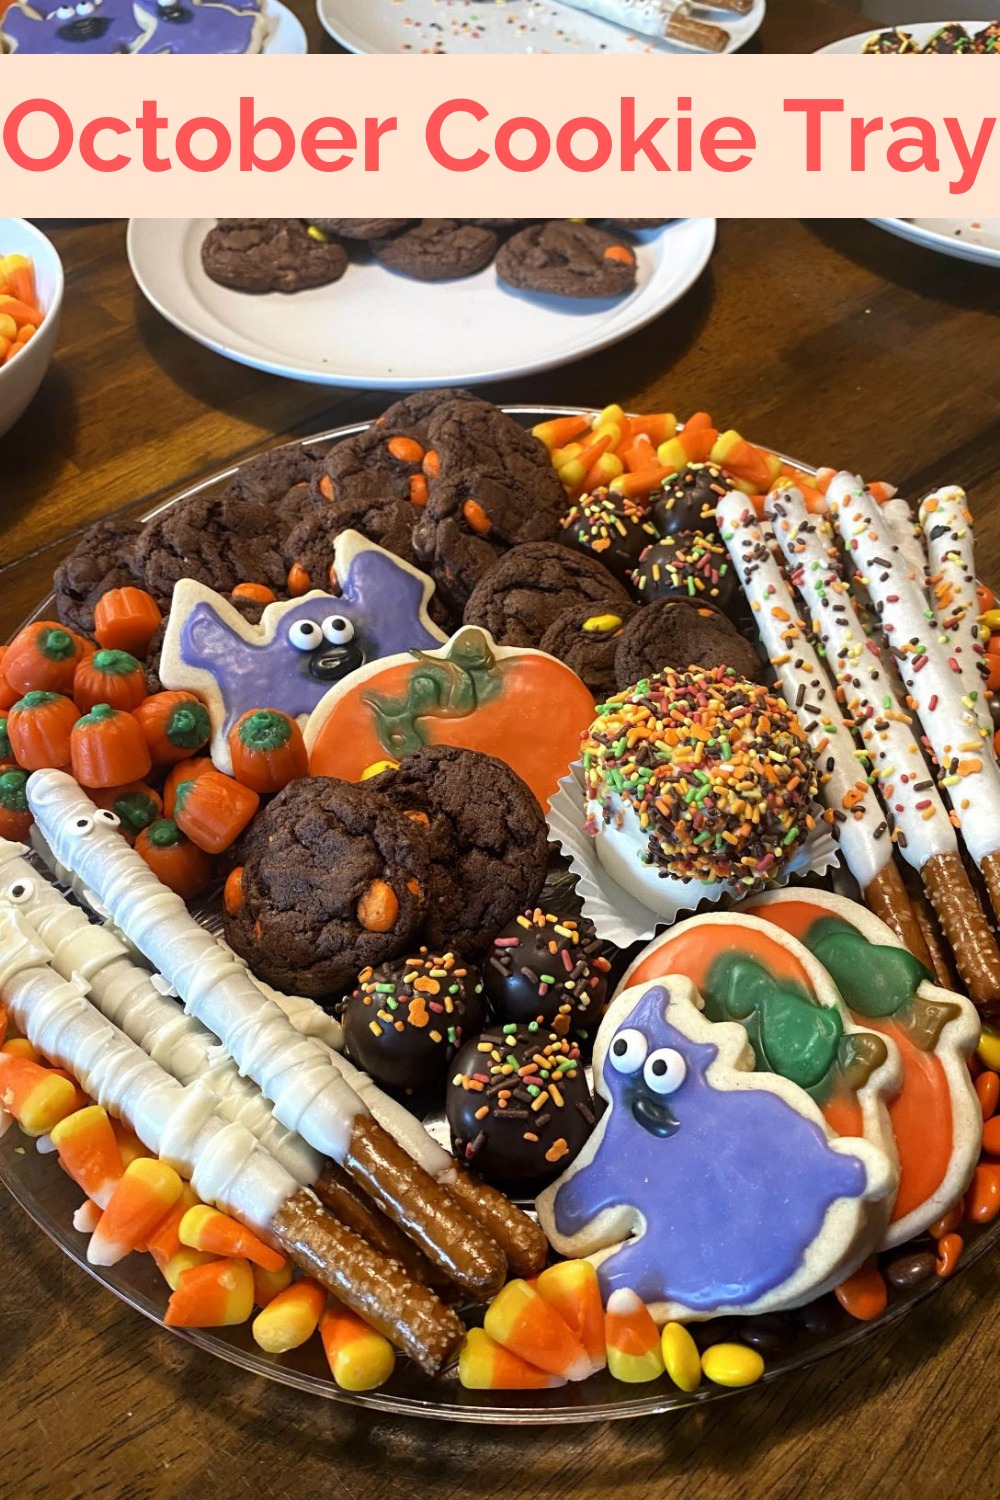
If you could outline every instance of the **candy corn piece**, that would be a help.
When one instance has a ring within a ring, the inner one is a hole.
[[[66,1077],[27,1058],[22,1058],[5,1051],[0,1053],[0,1105],[15,1118],[25,1133],[31,1136],[40,1136],[50,1133],[54,1126],[78,1107],[79,1097],[76,1085]]]
[[[124,1168],[128,1167],[132,1161],[138,1158],[151,1158],[152,1154],[143,1144],[130,1128],[121,1121],[113,1120],[113,1126]]]
[[[352,1312],[331,1300],[319,1319],[319,1332],[333,1379],[341,1389],[357,1392],[371,1390],[383,1384],[394,1371],[395,1357],[392,1345],[383,1336],[372,1329]]]
[[[563,1377],[544,1372],[496,1342],[481,1328],[474,1328],[468,1331],[459,1356],[459,1379],[463,1388],[475,1390],[522,1390],[558,1388],[567,1384]]]
[[[125,1171],[117,1140],[107,1112],[100,1105],[90,1105],[66,1117],[53,1127],[51,1138],[62,1165],[69,1175],[101,1209],[107,1207],[115,1187]]]
[[[631,431],[634,436],[646,436],[657,446],[674,437],[677,430],[677,421],[674,413],[665,412],[644,415],[631,420]]]
[[[590,1374],[606,1366],[604,1314],[596,1268],[587,1260],[568,1260],[545,1269],[533,1283],[541,1297],[554,1308],[586,1351],[590,1364]]]
[[[648,1309],[636,1293],[626,1288],[619,1288],[609,1297],[605,1313],[605,1333],[608,1369],[614,1378],[627,1383],[641,1383],[656,1379],[665,1372],[660,1336]]]
[[[0,1002],[0,1048],[6,1043],[8,1028],[8,1013],[6,1007]]]
[[[253,1309],[253,1278],[249,1262],[237,1259],[219,1259],[184,1270],[170,1298],[164,1318],[164,1325],[174,1327],[221,1327],[241,1324],[249,1318]]]
[[[291,1261],[286,1261],[278,1271],[270,1271],[252,1263],[252,1268],[254,1283],[254,1302],[256,1307],[263,1309],[270,1305],[274,1298],[289,1287],[292,1281],[294,1270]]]
[[[326,1305],[326,1291],[308,1278],[298,1280],[276,1295],[254,1319],[251,1330],[256,1343],[268,1353],[279,1354],[297,1348],[306,1343],[316,1330]]]
[[[191,1269],[213,1263],[218,1263],[220,1258],[207,1253],[181,1246],[179,1250],[162,1265],[158,1266],[165,1281],[173,1292],[178,1289],[182,1275]]]
[[[732,429],[719,434],[709,454],[711,461],[720,465],[739,478],[750,481],[760,490],[766,490],[779,475],[781,467],[780,457],[770,464],[767,460],[767,455],[749,443],[736,431]]]
[[[73,1228],[80,1233],[88,1235],[93,1233],[100,1219],[102,1211],[100,1207],[88,1198],[74,1211],[72,1219]]]
[[[592,1371],[592,1362],[584,1347],[552,1305],[528,1281],[514,1280],[504,1286],[487,1309],[484,1319],[484,1329],[491,1338],[540,1369],[572,1381],[585,1379]]]
[[[21,1037],[13,1037],[4,1043],[0,1049],[4,1054],[29,1060],[40,1065],[44,1065],[44,1058],[27,1038]]]
[[[208,1205],[198,1204],[187,1211],[179,1226],[179,1237],[183,1245],[225,1257],[247,1259],[268,1271],[277,1272],[283,1269],[286,1259],[231,1217]]]
[[[585,415],[555,418],[537,425],[532,430],[533,435],[544,443],[550,451],[562,447],[587,432],[589,424]]]
[[[151,1255],[162,1272],[168,1263],[183,1247],[179,1232],[180,1225],[186,1213],[200,1201],[191,1185],[183,1181],[181,1193],[172,1208],[157,1225],[146,1241],[145,1248]]]
[[[144,1243],[179,1198],[183,1185],[176,1171],[165,1163],[152,1158],[138,1158],[129,1164],[115,1187],[103,1216],[89,1243],[88,1260],[92,1265],[111,1266]]]

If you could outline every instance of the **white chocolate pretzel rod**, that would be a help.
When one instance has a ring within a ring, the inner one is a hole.
[[[859,760],[858,752],[836,699],[833,686],[819,660],[769,544],[772,539],[770,524],[759,520],[750,502],[740,493],[730,492],[717,503],[717,522],[754,615],[754,621],[788,704],[793,708],[816,758],[823,798],[831,812],[844,860],[870,905],[913,953],[930,967],[930,959],[896,864],[887,821]]]
[[[461,1323],[427,1288],[410,1281],[398,1265],[385,1259],[327,1214],[313,1194],[299,1185],[242,1125],[226,1121],[215,1112],[213,1094],[196,1086],[186,1089],[113,1026],[86,998],[87,982],[81,977],[64,981],[49,967],[50,951],[14,906],[0,909],[0,993],[16,1024],[43,1055],[72,1072],[88,1095],[130,1125],[145,1145],[189,1179],[200,1198],[227,1211],[282,1248],[299,1265],[433,1374],[447,1362],[464,1333]]]
[[[502,1284],[507,1266],[503,1250],[442,1186],[412,1160],[377,1122],[334,1064],[334,1053],[314,1039],[299,1036],[278,1006],[264,997],[250,976],[188,912],[182,899],[166,888],[67,773],[41,770],[28,779],[28,800],[39,829],[57,861],[92,890],[123,933],[181,996],[186,1009],[218,1037],[241,1070],[257,1083],[279,1121],[358,1180],[383,1211],[417,1243],[428,1259],[465,1291],[486,1298]]]
[[[812,629],[826,655],[827,664],[841,686],[845,708],[868,753],[882,798],[892,815],[896,843],[908,863],[918,871],[956,958],[962,978],[974,1002],[982,1006],[1000,998],[1000,953],[963,866],[954,829],[912,727],[912,716],[902,708],[876,643],[865,633],[842,573],[827,521],[810,516],[799,492],[790,489],[769,499],[766,507],[789,568],[791,580],[812,615]]]
[[[513,1274],[531,1277],[543,1269],[550,1249],[539,1227],[499,1191],[467,1172],[399,1101],[394,1100],[338,1052],[324,1049],[328,1061],[377,1122],[421,1169],[428,1173],[502,1249]],[[225,1054],[220,1042],[193,1018],[182,1014],[166,1000],[156,1008],[146,979],[143,1013],[123,1029],[146,1050],[153,1036],[144,1024],[159,1016],[173,1038],[183,1022]],[[215,939],[219,949],[267,999],[273,999],[298,1032],[302,1021],[311,1027],[308,1033],[321,1040],[321,1029],[310,1011],[324,1015],[315,1002],[279,994],[258,980],[222,938]],[[364,1217],[376,1244],[393,1247],[394,1253],[415,1275],[427,1268],[423,1255],[381,1221],[381,1212],[371,1208]],[[34,845],[53,873],[85,901],[105,907],[83,878],[56,857],[37,824],[30,829]],[[328,1163],[310,1181],[330,1208],[346,1207],[346,1190],[342,1175],[332,1172]],[[281,1131],[259,1089],[240,1077],[231,1060],[228,1067],[245,1091],[252,1088],[267,1111],[273,1130]],[[285,1133],[318,1164],[321,1159],[300,1137]],[[354,1224],[361,1224],[361,1204],[355,1203]],[[129,1025],[141,1025],[145,1035],[136,1035]],[[110,926],[99,930],[114,937]],[[125,1020],[116,1013],[111,1020]],[[341,1027],[335,1023],[338,1041]]]
[[[926,496],[919,507],[919,523],[926,541],[928,557],[928,583],[942,645],[946,645],[959,666],[959,673],[982,729],[992,738],[993,728],[986,686],[987,668],[978,633],[978,608],[973,542],[973,525],[965,491],[957,486],[946,486]]]
[[[984,876],[995,913],[1000,911],[1000,774],[975,709],[975,700],[966,692],[955,660],[936,638],[933,614],[922,591],[905,567],[879,514],[879,508],[858,479],[846,472],[833,479],[827,497],[846,551],[878,613],[882,632],[908,694],[908,705],[916,714],[939,767],[939,785],[946,791],[965,846]]]
[[[687,0],[561,0],[568,6],[648,36],[664,37],[710,52],[722,52],[729,41],[729,33],[720,27],[690,18]],[[726,9],[736,9],[735,5],[727,2]]]

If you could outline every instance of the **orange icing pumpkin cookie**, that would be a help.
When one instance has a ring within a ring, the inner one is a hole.
[[[530,787],[544,808],[579,753],[581,738],[594,717],[594,698],[573,671],[541,651],[497,645],[486,630],[465,626],[438,650],[407,652],[372,662],[329,690],[310,716],[305,732],[311,775],[325,775],[356,781],[428,744],[449,744],[488,753],[508,763]]]
[[[975,1168],[982,1140],[982,1111],[966,1064],[979,1040],[980,1022],[971,1001],[935,985],[927,972],[881,920],[861,905],[823,891],[802,889],[765,895],[751,904],[755,913],[801,942],[829,971],[851,1013],[859,1023],[892,1039],[900,1053],[903,1085],[888,1107],[900,1164],[900,1184],[885,1243],[890,1248],[926,1231],[966,1191]]]

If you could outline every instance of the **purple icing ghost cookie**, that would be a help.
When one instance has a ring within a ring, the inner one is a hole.
[[[152,30],[151,20],[139,12],[130,0],[80,0],[76,3],[40,3],[33,5],[17,0],[0,19],[0,34],[10,51],[38,55],[69,55],[78,54],[101,55],[132,52],[141,47]]]
[[[220,770],[232,771],[227,739],[232,724],[249,708],[273,707],[304,721],[332,685],[368,663],[404,651],[434,649],[446,639],[426,612],[434,583],[424,574],[351,530],[340,533],[334,545],[334,568],[342,592],[337,596],[314,591],[298,599],[268,604],[257,625],[252,625],[222,596],[195,580],[183,579],[175,587],[163,645],[159,676],[164,687],[194,691],[206,702],[212,723],[211,757]]]
[[[843,1280],[874,1248],[897,1177],[890,1158],[867,1141],[835,1137],[808,1095],[788,1080],[753,1072],[753,1055],[741,1026],[707,1021],[697,991],[686,978],[673,976],[618,993],[600,1029],[593,1058],[596,1090],[609,1104],[595,1133],[568,1171],[536,1200],[540,1222],[555,1249],[566,1256],[594,1255],[605,1301],[614,1290],[629,1287],[649,1305],[657,1321],[755,1313],[802,1305]]]
[[[155,22],[155,31],[145,50],[150,53],[165,53],[187,55],[218,54],[242,54],[260,51],[265,33],[265,20],[252,4],[235,6],[207,3],[203,0],[137,0]]]

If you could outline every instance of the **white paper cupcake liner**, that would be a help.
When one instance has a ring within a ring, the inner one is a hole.
[[[728,895],[738,900],[741,890],[724,882],[708,886],[667,877],[657,881],[658,908],[654,911],[621,886],[600,861],[594,839],[584,831],[585,809],[581,763],[575,763],[550,801],[548,815],[549,833],[570,862],[585,915],[591,920],[599,937],[622,948],[652,938],[658,929],[670,926],[680,915],[693,912],[704,902],[715,904]],[[839,862],[839,850],[828,824],[818,820],[801,850],[793,858],[773,886],[785,885],[790,875],[823,874]]]

